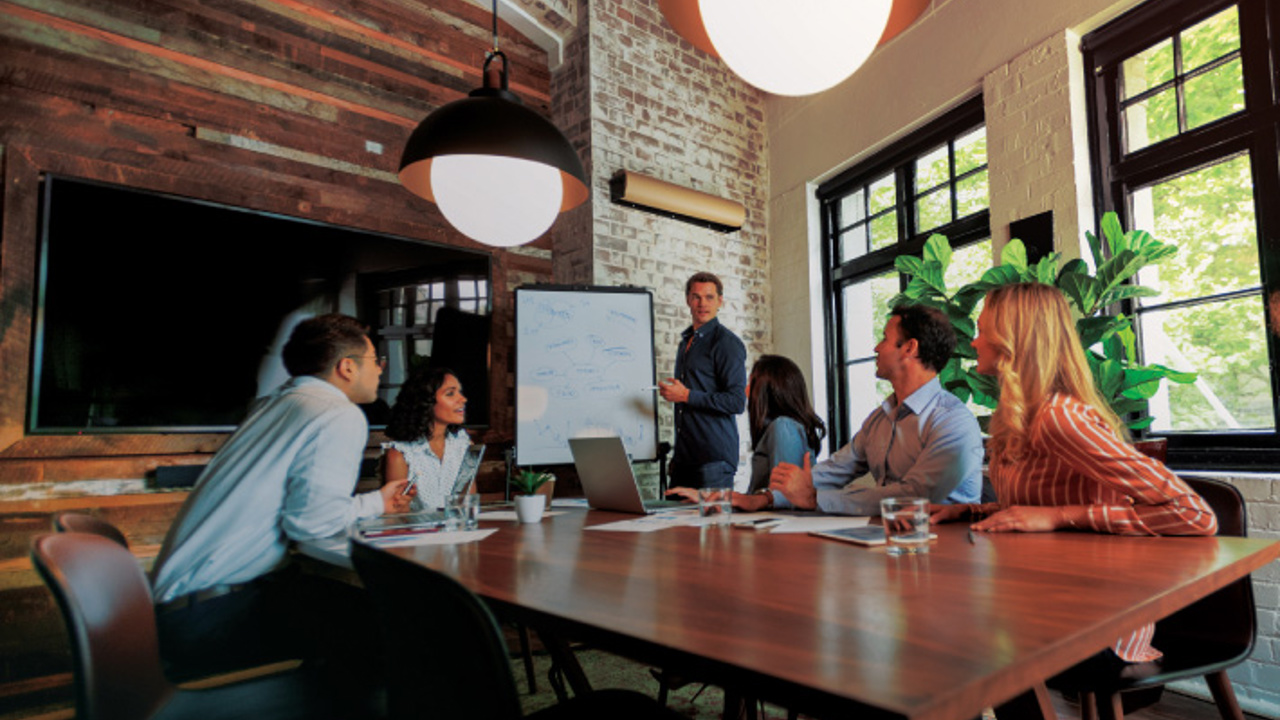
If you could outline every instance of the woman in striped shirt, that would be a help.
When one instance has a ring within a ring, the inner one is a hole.
[[[999,502],[980,505],[936,506],[933,521],[973,519],[973,530],[991,532],[1036,532],[1069,529],[1128,535],[1214,535],[1217,520],[1207,503],[1162,464],[1136,450],[1128,441],[1125,428],[1096,389],[1065,298],[1055,287],[1034,283],[1000,286],[987,294],[973,346],[977,353],[977,372],[998,377],[1001,399],[991,421],[988,461],[990,479]],[[1151,625],[1118,642],[1113,649],[1121,659],[1131,662],[1153,660],[1161,654],[1150,646]]]

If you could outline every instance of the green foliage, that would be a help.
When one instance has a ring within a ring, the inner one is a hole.
[[[1103,239],[1085,233],[1098,272],[1092,273],[1088,264],[1076,258],[1059,267],[1060,254],[1054,253],[1030,265],[1024,244],[1015,237],[1001,251],[1001,264],[986,271],[979,279],[950,292],[944,280],[953,252],[945,236],[934,234],[927,240],[921,257],[897,257],[895,267],[910,278],[907,287],[891,303],[915,302],[938,308],[948,314],[958,339],[954,356],[939,375],[941,384],[960,399],[995,409],[999,391],[996,380],[964,366],[961,361],[977,357],[971,346],[976,333],[973,310],[988,290],[1011,283],[1036,282],[1059,287],[1077,314],[1077,329],[1097,386],[1119,417],[1131,419],[1130,429],[1143,429],[1152,422],[1146,408],[1163,380],[1184,384],[1196,381],[1196,374],[1173,370],[1161,365],[1138,365],[1132,320],[1123,314],[1103,314],[1106,308],[1127,299],[1157,296],[1158,291],[1131,282],[1140,269],[1175,255],[1177,247],[1159,241],[1145,231],[1124,231],[1114,213],[1107,213],[1102,222]]]
[[[511,479],[510,484],[517,495],[533,495],[546,483],[555,480],[555,476],[548,472],[540,472],[529,470],[521,470]]]

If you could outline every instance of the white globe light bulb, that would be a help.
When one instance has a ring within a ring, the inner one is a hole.
[[[436,202],[447,221],[461,233],[479,242],[498,247],[510,247],[531,242],[546,232],[554,222],[560,210],[563,198],[563,183],[558,169],[541,163],[510,157],[482,155],[442,155],[433,159],[431,165],[431,188]]]
[[[729,68],[749,83],[765,91],[780,95],[797,96],[821,92],[841,82],[860,67],[875,48],[886,26],[894,0],[698,0],[704,26],[713,45]]]

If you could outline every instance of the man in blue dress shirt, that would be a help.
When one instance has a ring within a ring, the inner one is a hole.
[[[895,392],[868,416],[851,442],[827,459],[811,467],[807,455],[803,468],[782,462],[772,470],[770,488],[756,495],[735,497],[735,507],[745,510],[788,508],[818,510],[829,513],[855,515],[879,515],[879,501],[885,497],[907,495],[928,498],[931,502],[975,503],[981,501],[984,448],[978,423],[964,403],[941,387],[937,375],[951,357],[957,342],[949,320],[940,311],[920,305],[900,305],[892,310],[881,341],[876,347],[876,376],[889,381]],[[871,486],[856,485],[852,482],[869,472],[874,482]]]
[[[375,400],[383,364],[357,319],[332,313],[298,323],[282,353],[291,379],[259,401],[208,464],[172,525],[152,570],[162,657],[171,676],[180,679],[227,671],[290,657],[324,658],[337,653],[351,653],[345,672],[359,673],[377,647],[369,644],[375,634],[352,624],[368,607],[353,587],[290,571],[287,552],[291,542],[321,538],[343,532],[354,519],[390,512],[407,512],[412,494],[401,494],[407,481],[389,483],[379,491],[352,496],[368,436],[367,422],[357,404]],[[341,688],[358,688],[361,680],[341,673]]]
[[[672,486],[700,488],[732,488],[739,457],[739,440],[735,416],[745,411],[746,353],[744,344],[735,334],[720,324],[716,316],[723,303],[723,284],[716,275],[700,271],[686,282],[686,300],[692,314],[692,325],[683,331],[677,352],[674,377],[660,383],[659,392],[664,399],[675,404],[675,446],[670,472]]]

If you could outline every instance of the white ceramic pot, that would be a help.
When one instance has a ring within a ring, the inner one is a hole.
[[[546,504],[546,496],[539,494],[533,495],[518,495],[514,498],[517,517],[521,523],[537,523],[541,521]]]

